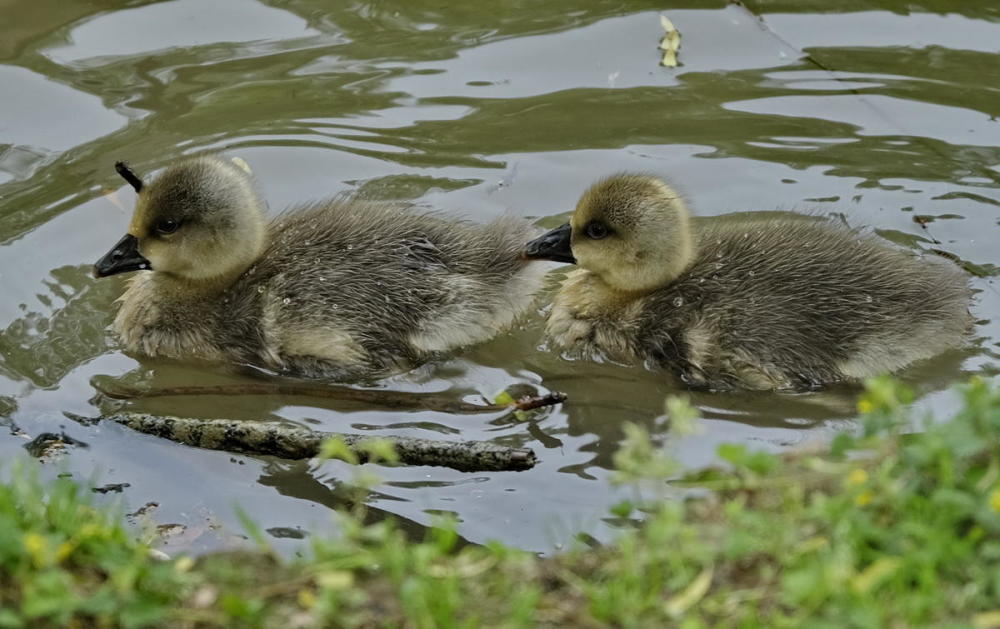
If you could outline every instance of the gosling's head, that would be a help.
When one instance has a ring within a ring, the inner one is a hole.
[[[170,167],[148,185],[122,162],[116,163],[116,170],[138,193],[137,203],[127,234],[94,267],[94,275],[99,278],[135,270],[150,270],[193,282],[227,278],[242,272],[256,260],[264,246],[265,222],[262,204],[245,161],[237,159],[229,160],[214,155],[189,159]]]
[[[575,263],[595,274],[610,287],[621,291],[634,292],[650,291],[674,280],[690,265],[694,252],[689,213],[680,195],[660,179],[648,175],[619,174],[598,182],[585,192],[577,204],[569,223],[555,229],[528,243],[525,254],[528,258],[543,259]]]

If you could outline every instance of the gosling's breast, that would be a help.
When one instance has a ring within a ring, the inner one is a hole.
[[[130,281],[127,289],[120,299],[121,305],[113,325],[127,351],[155,357],[199,359],[209,361],[219,361],[227,358],[227,353],[217,341],[215,330],[216,317],[201,303],[179,300],[157,282],[153,272],[138,272]]]

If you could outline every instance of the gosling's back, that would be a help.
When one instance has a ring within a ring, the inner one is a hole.
[[[918,257],[831,222],[802,217],[703,222],[696,231],[697,253],[690,267],[674,281],[645,298],[634,319],[633,350],[648,362],[674,368],[687,383],[718,388],[745,387],[762,389],[811,387],[822,383],[863,378],[898,369],[961,344],[972,321],[967,309],[970,293],[964,273],[952,263],[932,257]]]
[[[535,230],[525,221],[507,215],[485,226],[420,213],[384,203],[339,200],[292,210],[276,217],[268,227],[269,243],[258,263],[250,269],[235,289],[265,286],[263,312],[273,336],[266,345],[293,346],[294,353],[306,356],[316,351],[308,344],[336,341],[342,351],[363,353],[365,364],[389,370],[419,363],[430,357],[490,337],[506,327],[529,306],[538,287],[543,269],[528,265],[518,256],[523,243]],[[306,359],[300,356],[298,371],[310,371]]]

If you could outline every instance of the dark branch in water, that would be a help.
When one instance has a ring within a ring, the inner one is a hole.
[[[516,410],[525,411],[533,410],[548,406],[552,406],[566,401],[568,397],[565,393],[559,392],[552,392],[539,396],[529,395],[522,397],[515,401],[510,407]]]
[[[161,437],[190,446],[256,455],[268,455],[291,459],[311,458],[319,454],[322,443],[329,438],[339,438],[363,462],[367,461],[368,450],[362,446],[367,442],[386,440],[392,444],[401,464],[443,466],[462,471],[515,471],[528,469],[534,466],[537,460],[533,451],[526,448],[512,448],[481,441],[454,442],[403,437],[382,437],[314,431],[275,423],[218,419],[195,419],[152,415],[141,413],[119,413],[105,416],[109,420],[122,424],[140,432]]]
[[[499,412],[510,410],[531,410],[560,403],[568,399],[564,393],[554,392],[539,396],[528,395],[521,397],[511,404],[476,404],[453,399],[441,395],[424,393],[350,388],[342,386],[277,383],[256,383],[204,386],[184,386],[154,389],[143,389],[116,383],[112,389],[94,381],[95,388],[107,397],[114,399],[138,399],[158,397],[200,395],[288,395],[307,396],[366,403],[382,408],[401,410],[429,410],[457,414],[467,414]]]
[[[126,163],[122,161],[115,162],[115,168],[119,175],[123,177],[134,189],[136,193],[140,192],[143,186],[143,183],[140,177],[135,174]]]

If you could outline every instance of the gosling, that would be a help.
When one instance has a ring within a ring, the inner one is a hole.
[[[527,244],[525,257],[577,263],[558,291],[546,323],[546,337],[556,349],[586,357],[638,363],[670,370],[687,386],[717,390],[746,389],[757,390],[806,389],[893,372],[962,344],[972,324],[968,308],[972,296],[965,274],[951,262],[916,257],[845,227],[813,217],[745,218],[694,225],[684,201],[670,186],[655,177],[622,173],[594,184],[579,200],[570,221]]]
[[[290,209],[269,221],[246,162],[205,155],[179,162],[147,185],[122,162],[115,167],[139,195],[128,233],[93,267],[96,278],[134,271],[113,324],[127,352],[155,357],[251,365],[296,376],[341,380],[368,379],[403,371],[458,348],[489,339],[511,325],[531,304],[545,272],[521,257],[523,242],[537,234],[529,222],[507,215],[485,226],[453,220],[395,205],[357,200],[335,199]]]

